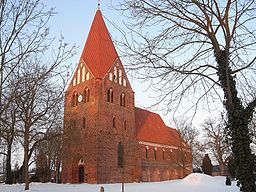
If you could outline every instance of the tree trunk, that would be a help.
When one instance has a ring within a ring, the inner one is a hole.
[[[29,190],[29,182],[28,167],[28,162],[29,158],[28,158],[29,142],[29,132],[26,128],[25,126],[24,141],[24,176],[25,186],[25,190]]]
[[[225,175],[225,166],[224,162],[219,162],[220,170],[220,175],[223,176]]]
[[[9,143],[8,144],[7,149],[7,153],[6,168],[6,180],[5,184],[13,184],[12,180],[12,176],[11,163],[11,153],[12,155],[11,150],[11,145],[13,144]]]
[[[253,171],[254,163],[250,147],[250,141],[249,130],[248,125],[253,114],[253,112],[247,112],[243,106],[241,101],[238,97],[236,83],[234,78],[232,75],[232,71],[229,65],[229,53],[226,49],[215,54],[216,59],[218,64],[218,70],[219,80],[222,86],[224,93],[225,100],[224,101],[224,105],[227,111],[228,119],[228,123],[226,129],[229,136],[231,136],[232,150],[234,155],[235,163],[237,167],[237,179],[241,182],[244,192],[249,192],[256,191],[256,188],[253,177]]]
[[[56,165],[57,163],[56,169],[56,173],[55,177],[56,179],[56,183],[60,183],[60,164],[61,164],[58,156],[57,158],[57,162]]]

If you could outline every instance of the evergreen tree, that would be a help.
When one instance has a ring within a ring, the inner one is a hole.
[[[211,159],[210,159],[208,154],[205,154],[205,155],[202,162],[202,167],[203,173],[207,174],[208,175],[212,175],[213,166],[211,162]]]
[[[227,167],[228,165],[228,170],[230,174],[231,178],[235,178],[236,176],[236,167],[235,163],[234,158],[233,156],[230,156],[228,162]]]

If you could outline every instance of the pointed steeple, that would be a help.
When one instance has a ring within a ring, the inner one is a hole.
[[[107,72],[111,67],[119,56],[118,55],[111,38],[107,28],[103,19],[101,11],[98,9],[96,13],[86,42],[81,57],[87,65],[90,70],[95,77],[103,78]]]

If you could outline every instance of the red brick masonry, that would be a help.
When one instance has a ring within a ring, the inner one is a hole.
[[[99,9],[95,16],[79,63],[76,69],[72,80],[65,93],[64,132],[62,179],[63,183],[107,183],[122,182],[159,181],[171,179],[182,178],[192,172],[192,155],[191,150],[187,143],[183,140],[175,129],[167,127],[159,115],[142,109],[136,108],[134,104],[134,93],[127,77],[124,69],[107,29]]]

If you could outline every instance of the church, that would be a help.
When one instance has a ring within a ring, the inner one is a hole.
[[[65,93],[64,120],[64,132],[62,158],[62,183],[107,183],[130,182],[148,182],[159,181],[182,178],[192,172],[192,154],[190,146],[183,140],[177,130],[166,126],[159,114],[135,107],[134,97],[135,95],[125,71],[123,64],[119,57],[105,23],[101,11],[97,10],[78,64],[71,81]]]

